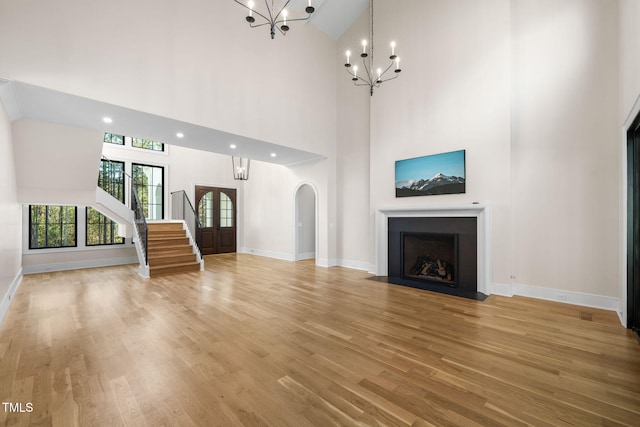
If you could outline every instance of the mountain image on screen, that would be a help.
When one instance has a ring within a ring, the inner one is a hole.
[[[439,173],[431,178],[427,179],[400,181],[396,181],[396,197],[400,197],[426,195],[451,194],[465,193],[465,178],[454,176],[449,176]]]

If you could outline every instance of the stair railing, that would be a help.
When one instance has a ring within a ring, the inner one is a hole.
[[[134,213],[134,221],[142,251],[144,255],[144,264],[148,266],[148,227],[142,206],[141,206],[137,192],[132,182],[131,187],[132,192],[131,207]]]
[[[196,241],[196,248],[198,252],[199,259],[201,259],[201,250],[199,246],[202,239],[202,228],[197,214],[192,204],[184,190],[180,190],[171,193],[172,200],[171,219],[184,220],[192,236]]]
[[[126,180],[128,176],[131,189],[130,207],[134,213],[134,225],[136,229],[139,243],[144,257],[144,265],[148,265],[148,226],[142,205],[141,205],[137,191],[131,176],[122,169],[122,173]],[[123,197],[119,197],[119,192],[114,185],[119,179],[116,175],[116,168],[110,167],[104,172],[101,167],[99,186],[113,196],[122,201]],[[117,164],[102,154],[102,160],[108,162],[110,166]],[[102,181],[102,186],[100,186],[100,181]]]

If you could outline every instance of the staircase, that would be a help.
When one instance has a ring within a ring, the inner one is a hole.
[[[184,222],[148,222],[148,257],[149,273],[150,277],[156,277],[162,275],[184,272],[196,272],[201,270],[201,262],[199,262],[191,240],[187,231],[183,227]]]

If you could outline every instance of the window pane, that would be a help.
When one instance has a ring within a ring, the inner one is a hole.
[[[124,145],[124,137],[121,135],[114,134],[110,133],[105,133],[104,136],[104,142],[106,143],[110,143],[120,145]]]
[[[146,139],[137,138],[133,138],[131,143],[133,147],[151,150],[156,151],[164,151],[164,145],[163,143]]]
[[[233,227],[233,204],[231,200],[225,193],[221,192],[220,195],[220,227]]]

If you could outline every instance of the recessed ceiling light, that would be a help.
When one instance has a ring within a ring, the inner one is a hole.
[[[232,149],[236,149],[236,144],[231,144],[230,147]]]
[[[276,157],[276,153],[271,153],[271,155],[270,153],[271,157]]]
[[[179,133],[176,133],[176,136],[179,138],[183,138],[184,136],[185,135],[181,132],[177,132]]]
[[[103,121],[104,123],[108,123],[109,124],[113,122],[112,118],[108,117],[103,117]]]

